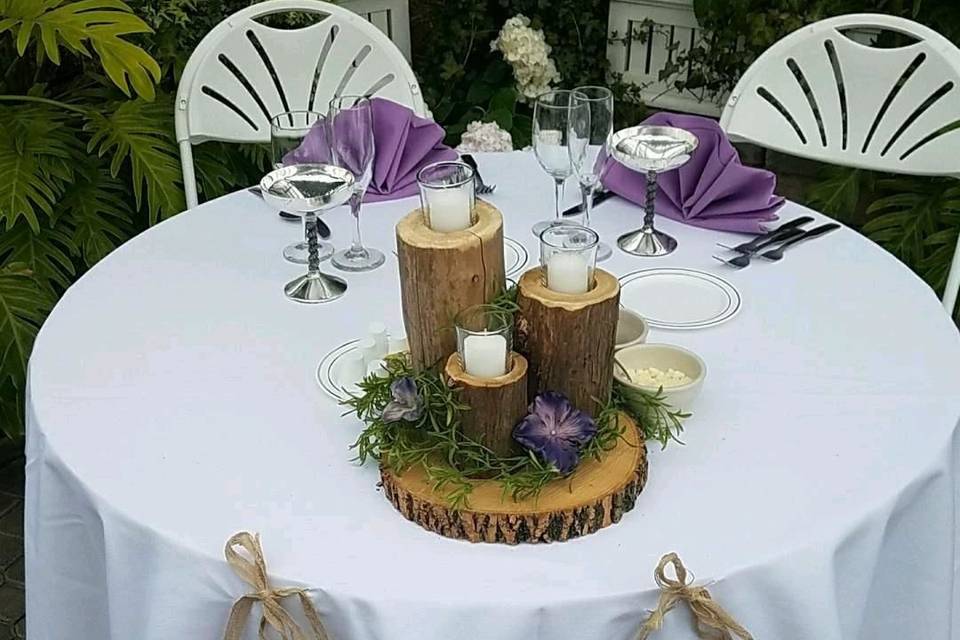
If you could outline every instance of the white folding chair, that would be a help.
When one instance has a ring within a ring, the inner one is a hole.
[[[426,111],[420,89],[412,70],[400,51],[381,31],[361,17],[343,8],[317,0],[268,0],[233,14],[218,25],[200,42],[186,65],[178,88],[175,118],[176,134],[180,150],[187,206],[194,207],[198,202],[192,145],[212,140],[242,143],[261,143],[270,141],[270,118],[278,113],[294,110],[313,110],[325,112],[332,97],[352,94],[377,95],[405,105],[422,116]],[[292,30],[271,28],[257,21],[261,17],[288,12],[316,14],[321,19],[306,27]]]
[[[732,139],[745,141],[792,155],[857,168],[901,174],[960,177],[960,50],[937,32],[909,20],[886,15],[856,14],[827,19],[801,28],[770,47],[746,71],[731,94],[721,116],[721,125]],[[885,30],[900,33],[913,41],[898,48],[876,48],[843,34],[866,32]],[[960,285],[960,244],[958,240],[943,297],[943,305],[952,314]]]

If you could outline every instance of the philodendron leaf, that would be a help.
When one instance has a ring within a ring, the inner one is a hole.
[[[52,298],[35,280],[31,272],[25,265],[14,263],[0,269],[0,383],[7,382],[22,390],[24,385],[27,362],[37,331],[52,306]]]
[[[0,35],[9,31],[14,40],[19,55],[23,56],[30,44],[36,40],[38,62],[46,58],[59,66],[63,48],[77,55],[90,57],[92,49],[99,59],[108,77],[127,95],[131,95],[131,87],[139,96],[152,101],[155,96],[154,85],[160,81],[161,71],[156,61],[142,48],[126,40],[124,36],[153,32],[146,23],[132,12],[129,6],[120,0],[0,0]]]
[[[170,105],[133,100],[108,105],[103,114],[91,114],[84,129],[91,134],[88,151],[96,150],[100,157],[111,156],[111,175],[116,177],[127,164],[131,169],[133,190],[137,206],[142,206],[145,202],[151,224],[180,212],[185,206],[179,157],[170,130],[172,115]]]
[[[79,177],[77,182],[66,190],[63,200],[63,222],[73,229],[73,239],[78,246],[86,267],[91,267],[132,235],[131,213],[126,202],[122,196],[124,189],[123,183],[106,173],[93,171]]]
[[[55,292],[54,284],[65,290],[75,277],[76,271],[72,256],[79,252],[70,234],[66,233],[62,225],[52,226],[48,223],[41,227],[40,232],[35,232],[24,220],[9,228],[0,233],[0,259],[5,263],[19,263],[25,265],[34,275],[38,283],[46,287],[51,294]]]

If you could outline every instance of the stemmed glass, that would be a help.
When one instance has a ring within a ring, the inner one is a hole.
[[[348,170],[356,177],[349,203],[355,223],[352,243],[349,248],[336,252],[332,258],[332,264],[341,270],[355,272],[375,270],[385,262],[385,255],[377,249],[364,247],[361,237],[360,216],[363,197],[372,178],[375,154],[372,104],[366,96],[339,96],[330,101],[327,120],[328,134],[333,164]]]
[[[597,86],[585,86],[574,89],[570,101],[569,134],[569,151],[574,174],[577,176],[581,191],[584,226],[589,227],[591,217],[594,193],[600,184],[602,164],[605,158],[603,151],[607,141],[613,130],[613,116],[614,102],[612,93],[608,88]],[[613,254],[609,245],[601,242],[597,250],[597,260],[605,260]]]
[[[271,118],[270,124],[272,163],[274,170],[295,163],[293,153],[300,148],[315,125],[324,126],[325,118],[323,114],[313,111],[300,110],[282,112]],[[306,217],[302,215],[303,225],[304,241],[290,244],[283,249],[283,257],[289,262],[296,264],[308,264],[308,237],[306,227]],[[329,242],[318,240],[318,254],[321,261],[330,258],[334,252],[334,246]],[[312,146],[310,151],[314,154],[329,155],[322,144]],[[330,157],[310,157],[310,162],[330,162]],[[301,150],[301,154],[306,155],[305,150]]]
[[[555,186],[555,216],[553,220],[539,222],[533,226],[533,233],[538,236],[546,229],[552,226],[565,223],[561,214],[561,204],[565,180],[574,172],[568,148],[570,103],[572,90],[553,90],[540,95],[536,100],[534,107],[532,140],[536,158],[543,169],[553,178]]]

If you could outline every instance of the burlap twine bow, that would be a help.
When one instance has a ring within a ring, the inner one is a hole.
[[[707,589],[701,586],[692,586],[692,577],[688,583],[688,572],[676,553],[670,553],[662,557],[655,571],[655,579],[661,590],[657,608],[651,612],[638,633],[637,640],[646,640],[650,634],[661,629],[665,617],[679,602],[684,601],[688,604],[696,621],[696,629],[699,637],[705,640],[733,640],[735,636],[743,640],[753,640],[751,635],[738,623],[715,601],[711,597]],[[669,564],[673,566],[676,578],[671,578],[666,575],[666,568]]]
[[[249,615],[255,602],[259,601],[263,607],[259,628],[259,639],[267,640],[266,631],[268,627],[277,632],[282,640],[329,640],[317,611],[303,588],[288,588],[274,589],[269,584],[265,563],[258,535],[240,531],[227,541],[225,552],[227,562],[242,579],[253,587],[254,591],[238,599],[232,607],[223,640],[240,640]],[[280,600],[293,595],[298,596],[311,630],[310,636],[306,633],[283,606]],[[244,549],[249,557],[243,555],[237,551],[236,546]]]

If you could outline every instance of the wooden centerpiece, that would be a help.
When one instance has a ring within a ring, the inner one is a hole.
[[[559,293],[546,288],[542,267],[537,267],[526,272],[519,281],[517,302],[519,307],[516,342],[529,361],[528,381],[530,397],[544,390],[558,391],[567,396],[576,407],[592,416],[596,415],[599,401],[604,403],[611,393],[613,377],[613,353],[618,315],[620,288],[618,281],[613,275],[595,268],[593,287],[584,294]]]
[[[468,373],[463,368],[460,355],[456,352],[448,358],[445,369],[446,377],[459,388],[460,401],[471,408],[461,414],[461,426],[463,434],[473,440],[485,445],[501,458],[518,454],[518,448],[512,436],[513,428],[528,412],[527,389],[527,360],[519,354],[511,353],[511,368],[505,375],[492,378],[479,378]]]
[[[403,516],[426,529],[447,537],[472,541],[510,544],[560,542],[591,533],[619,521],[623,514],[632,509],[647,480],[647,462],[645,442],[633,421],[621,413],[618,419],[624,430],[622,439],[599,459],[584,459],[573,474],[550,482],[537,497],[516,500],[504,495],[503,486],[495,480],[474,480],[468,506],[459,510],[452,507],[444,494],[436,490],[422,468],[416,465],[399,475],[381,466],[382,484],[387,497]]]
[[[403,315],[413,365],[418,371],[443,363],[456,349],[454,318],[460,311],[470,306],[488,303],[505,288],[504,249],[501,213],[492,205],[477,199],[474,211],[475,223],[463,231],[439,232],[429,228],[421,208],[411,212],[397,224],[396,231]]]

